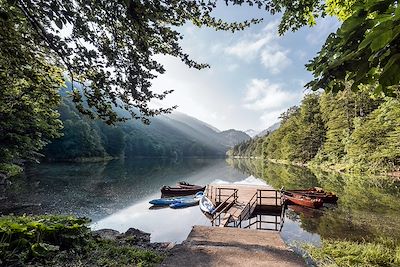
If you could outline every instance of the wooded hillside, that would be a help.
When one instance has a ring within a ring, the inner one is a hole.
[[[266,158],[299,163],[308,163],[343,169],[349,169],[362,171],[397,170],[400,165],[400,98],[378,97],[372,97],[366,87],[362,92],[355,93],[350,90],[346,90],[335,94],[329,92],[308,94],[304,98],[299,107],[293,107],[281,115],[281,127],[264,138],[254,139],[236,146],[227,153],[231,156],[262,156]]]

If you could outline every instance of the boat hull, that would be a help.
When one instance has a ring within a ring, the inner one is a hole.
[[[200,200],[199,204],[200,208],[203,212],[205,212],[209,214],[214,214],[216,210],[212,202],[205,196],[203,196]]]
[[[162,198],[158,199],[154,199],[148,202],[151,204],[155,206],[167,206],[177,202],[183,201],[186,199],[182,198]]]
[[[287,204],[293,204],[305,207],[314,208],[316,209],[322,207],[324,202],[321,199],[317,198],[312,198],[304,196],[288,195],[286,194],[283,196]]]
[[[330,192],[326,192],[323,190],[319,188],[311,188],[309,189],[305,189],[289,190],[285,190],[285,192],[292,193],[290,194],[301,196],[306,196],[312,198],[319,198],[325,203],[336,203],[338,199],[338,196],[337,198],[336,194]]]
[[[183,201],[170,204],[169,207],[175,209],[184,208],[198,205],[199,203],[199,199],[193,199],[191,200]]]
[[[184,203],[180,206],[184,207],[185,205],[190,206],[190,205],[194,205],[199,202],[199,201],[203,196],[203,192],[199,192],[192,196],[177,197],[171,198],[164,198],[154,199],[148,202],[154,206],[169,206],[174,205],[178,203]],[[181,205],[177,205],[177,207],[179,206]]]
[[[173,187],[169,187],[165,186],[161,188],[161,192],[163,196],[182,196],[193,195],[199,192],[201,192],[205,190],[205,187],[199,187],[201,186],[194,188],[189,188]]]

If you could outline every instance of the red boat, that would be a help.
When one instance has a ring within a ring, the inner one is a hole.
[[[322,207],[324,202],[323,201],[321,198],[315,198],[304,195],[298,194],[294,194],[290,192],[285,191],[283,197],[285,201],[289,204],[294,204],[306,207],[313,208],[318,208]]]
[[[329,192],[325,192],[322,188],[314,187],[313,188],[305,189],[285,190],[285,192],[289,192],[295,195],[304,195],[313,198],[319,198],[325,203],[336,203],[338,199],[338,198],[335,193]]]

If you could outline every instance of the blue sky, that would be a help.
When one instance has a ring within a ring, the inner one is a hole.
[[[206,122],[222,130],[231,129],[245,130],[249,129],[262,130],[278,121],[278,116],[289,107],[300,103],[301,99],[305,92],[303,85],[313,77],[303,66],[319,51],[327,36],[338,28],[339,22],[333,18],[327,18],[317,21],[317,25],[311,28],[306,27],[294,33],[289,32],[282,36],[277,35],[277,27],[280,19],[278,15],[272,16],[256,8],[236,7],[227,8],[223,6],[217,8],[215,12],[216,16],[230,21],[264,17],[264,22],[253,26],[243,31],[234,33],[217,31],[206,28],[197,28],[189,23],[179,30],[185,35],[182,44],[184,51],[190,54],[192,58],[201,63],[209,63],[212,68],[198,71],[187,67],[177,59],[165,56],[156,56],[166,68],[166,73],[160,76],[154,81],[153,89],[157,91],[172,89],[176,90],[161,102],[163,106],[179,105],[178,111],[188,114]]]

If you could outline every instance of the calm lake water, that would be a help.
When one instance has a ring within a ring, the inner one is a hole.
[[[394,238],[400,241],[400,205],[398,200],[400,196],[400,184],[389,179],[348,176],[315,172],[302,168],[272,164],[265,165],[258,161],[214,159],[188,159],[177,161],[154,159],[137,159],[133,160],[117,160],[104,163],[60,163],[42,164],[28,169],[25,176],[16,179],[7,194],[8,200],[26,207],[14,212],[73,214],[92,218],[92,229],[111,228],[122,232],[132,227],[151,233],[152,242],[172,241],[179,243],[186,238],[193,225],[210,225],[209,220],[203,215],[198,206],[176,210],[168,208],[158,209],[150,209],[149,200],[160,197],[160,188],[164,185],[174,186],[179,180],[204,185],[213,182],[250,182],[265,183],[277,188],[307,188],[313,186],[318,186],[337,193],[339,197],[338,204],[325,207],[319,210],[304,209],[293,207],[286,211],[284,224],[281,234],[286,243],[296,247],[302,242],[319,245],[321,238],[358,240],[373,240],[379,238]]]

